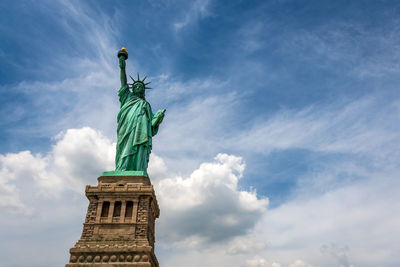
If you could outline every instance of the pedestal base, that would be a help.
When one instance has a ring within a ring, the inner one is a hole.
[[[118,175],[105,175],[98,177],[98,186],[87,186],[85,192],[90,202],[84,224],[82,235],[80,239],[70,251],[70,260],[66,267],[144,267],[158,267],[159,265],[154,252],[154,232],[155,220],[159,215],[159,209],[153,187],[148,177],[144,176],[128,176],[132,173],[123,172]],[[102,174],[109,174],[108,171]]]

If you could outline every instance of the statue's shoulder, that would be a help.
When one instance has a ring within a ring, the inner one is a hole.
[[[123,85],[123,87],[122,85],[118,91],[118,95],[120,96],[130,94],[129,86],[127,85]]]
[[[145,100],[144,100],[146,103],[146,107],[148,107],[151,111],[151,107],[150,103]]]

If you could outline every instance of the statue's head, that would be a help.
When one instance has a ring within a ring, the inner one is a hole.
[[[145,94],[145,85],[143,83],[139,82],[134,82],[132,85],[132,91],[134,95],[140,97],[140,98],[144,98]]]
[[[138,77],[137,80],[134,79],[130,76],[133,81],[132,85],[131,83],[132,92],[134,95],[143,99],[145,99],[145,90],[148,89],[152,89],[146,85],[150,84],[150,82],[146,83],[144,82],[146,78],[146,77],[142,80],[140,80],[139,75],[138,73]]]

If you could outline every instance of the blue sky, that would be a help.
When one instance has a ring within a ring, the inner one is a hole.
[[[149,171],[159,197],[162,212],[157,224],[157,255],[162,266],[397,266],[400,237],[396,225],[400,221],[398,189],[399,184],[400,66],[400,6],[393,1],[159,1],[3,1],[0,5],[0,117],[0,196],[1,226],[0,238],[9,242],[0,244],[2,258],[7,266],[60,266],[68,260],[68,250],[79,237],[87,203],[83,193],[85,184],[95,184],[99,173],[113,168],[118,106],[119,71],[116,53],[122,46],[128,49],[127,73],[147,75],[154,88],[146,93],[154,111],[166,107],[166,117],[158,134],[153,140],[153,151]],[[35,257],[41,251],[51,251],[49,258]]]

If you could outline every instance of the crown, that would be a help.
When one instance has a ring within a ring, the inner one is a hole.
[[[151,89],[153,88],[146,86],[152,82],[145,83],[144,81],[145,81],[147,77],[146,76],[142,79],[144,80],[140,80],[139,74],[138,72],[137,79],[136,81],[132,76],[129,75],[130,77],[133,81],[134,82],[130,84],[128,84],[132,86],[137,83],[141,83],[143,85],[144,89]]]

